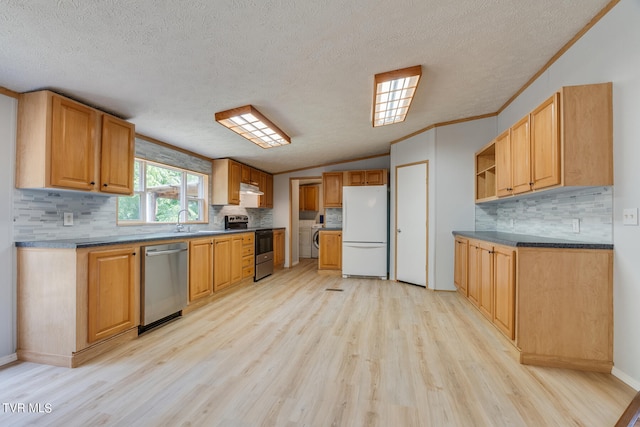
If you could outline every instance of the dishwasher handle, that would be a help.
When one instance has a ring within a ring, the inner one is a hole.
[[[174,249],[170,250],[154,251],[146,251],[146,256],[149,257],[155,256],[166,255],[187,251],[189,249],[183,248],[185,249]]]

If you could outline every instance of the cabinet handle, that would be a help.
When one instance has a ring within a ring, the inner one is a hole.
[[[91,180],[90,185],[94,186],[92,185],[95,185],[95,183],[96,182],[92,181]]]
[[[106,187],[109,185],[106,183],[104,183],[103,186]]]
[[[135,256],[136,256],[136,252],[133,252],[132,255]]]
[[[510,191],[514,190],[512,189],[514,188],[508,188],[505,190]]]
[[[534,182],[530,182],[529,185],[532,186],[534,185]]]

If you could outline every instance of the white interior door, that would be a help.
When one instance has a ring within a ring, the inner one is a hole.
[[[427,283],[427,224],[428,220],[427,213],[427,162],[396,167],[396,225],[395,229],[396,241],[396,280],[426,287]]]

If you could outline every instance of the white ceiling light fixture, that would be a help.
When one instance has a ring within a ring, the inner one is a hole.
[[[376,74],[374,78],[374,89],[373,112],[372,122],[373,127],[377,127],[401,122],[405,120],[414,95],[422,74],[421,66],[417,65],[412,67]]]
[[[245,106],[215,113],[215,120],[219,123],[259,146],[266,149],[286,145],[291,143],[290,137],[269,120],[250,104]]]

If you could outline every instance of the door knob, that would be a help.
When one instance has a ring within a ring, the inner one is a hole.
[[[400,233],[401,233],[401,229],[398,229],[397,232]]]

